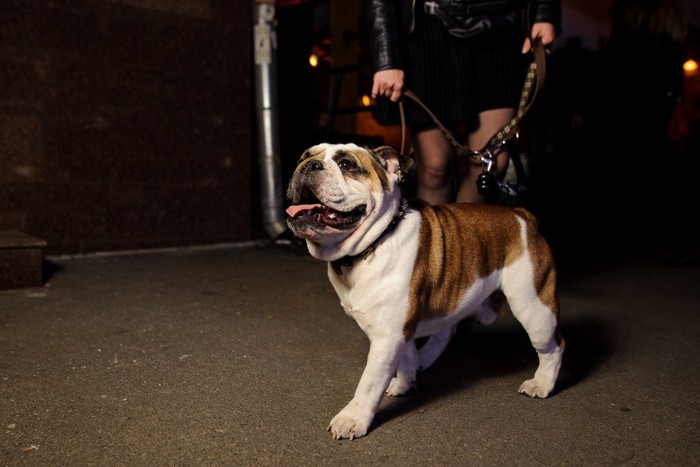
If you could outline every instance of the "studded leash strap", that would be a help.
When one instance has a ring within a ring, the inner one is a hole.
[[[511,121],[493,135],[483,149],[473,150],[459,143],[445,126],[439,120],[429,108],[410,90],[405,90],[403,95],[413,100],[424,109],[454,147],[458,156],[485,157],[491,158],[494,154],[517,134],[518,125],[534,102],[536,95],[543,86],[546,69],[545,49],[539,37],[533,41],[532,53],[534,57],[528,68],[518,107],[514,116]],[[401,143],[401,153],[405,155],[404,148],[406,137],[406,121],[402,99],[399,103],[402,130]]]

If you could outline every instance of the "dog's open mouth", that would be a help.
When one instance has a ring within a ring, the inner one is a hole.
[[[299,204],[295,204],[287,208],[286,212],[292,220],[299,221],[312,222],[335,228],[349,227],[357,223],[362,217],[366,209],[366,205],[361,205],[349,211],[342,211],[331,208],[323,204],[313,196],[309,196],[300,200]]]
[[[299,219],[303,217],[312,218],[315,222],[337,228],[353,225],[360,220],[365,211],[364,204],[348,212],[338,211],[319,203],[315,204],[302,204],[290,206],[286,211],[289,216],[294,219]]]

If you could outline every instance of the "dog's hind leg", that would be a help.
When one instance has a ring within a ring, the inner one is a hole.
[[[504,281],[503,291],[507,298],[514,317],[521,323],[538,355],[539,364],[533,378],[523,382],[519,389],[519,393],[538,398],[546,398],[553,391],[561,366],[564,349],[564,342],[558,331],[558,302],[555,289],[552,283],[538,291],[533,288],[533,283],[532,267],[527,267],[529,274],[521,269],[510,277],[510,281]],[[550,278],[543,278],[544,282],[555,280],[552,273]],[[520,276],[516,280],[515,275]]]
[[[544,343],[532,341],[537,352],[539,363],[538,367],[535,373],[534,378],[524,381],[519,388],[519,393],[536,398],[545,398],[549,396],[554,388],[561,366],[564,348],[564,342],[556,332],[555,333],[559,339],[553,336]]]
[[[425,370],[431,366],[444,351],[446,347],[454,335],[457,329],[457,325],[455,324],[429,337],[428,339],[418,352],[418,370]]]

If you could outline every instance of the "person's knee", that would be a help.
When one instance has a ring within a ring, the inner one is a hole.
[[[444,164],[437,164],[423,163],[417,172],[418,177],[424,186],[435,188],[441,187],[448,184],[451,172]]]

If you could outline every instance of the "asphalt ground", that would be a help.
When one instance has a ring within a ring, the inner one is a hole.
[[[385,398],[369,434],[361,439],[334,441],[326,428],[329,420],[351,399],[366,360],[368,341],[356,324],[344,314],[326,276],[326,267],[297,245],[258,244],[113,255],[48,258],[49,278],[43,287],[0,292],[0,398],[1,458],[4,465],[78,466],[159,465],[473,465],[477,466],[602,465],[699,466],[700,267],[673,267],[648,254],[578,260],[564,266],[560,275],[561,331],[568,344],[556,394],[543,401],[517,394],[518,385],[534,373],[537,358],[521,326],[509,315],[489,327],[465,322],[441,358],[419,376],[416,394],[400,398]]]

